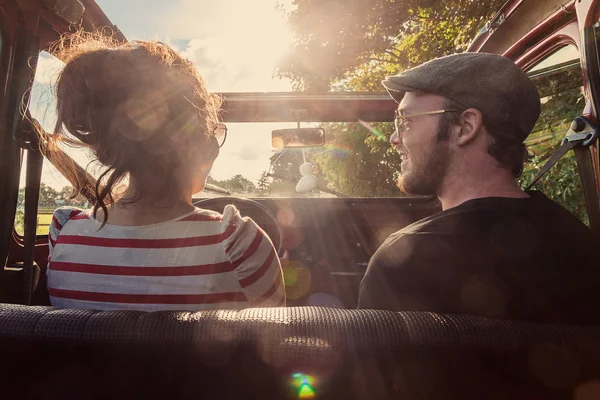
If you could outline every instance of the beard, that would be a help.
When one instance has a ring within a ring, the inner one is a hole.
[[[421,195],[430,196],[437,195],[446,176],[451,157],[448,142],[449,130],[451,126],[447,118],[442,117],[438,126],[438,131],[434,143],[418,152],[411,153],[410,159],[402,163],[407,167],[401,171],[397,183],[400,190],[409,195]]]

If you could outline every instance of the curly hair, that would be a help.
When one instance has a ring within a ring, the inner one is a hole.
[[[57,104],[57,120],[53,134],[47,136],[45,146],[47,150],[55,149],[60,142],[73,146],[83,146],[91,149],[95,157],[104,167],[95,188],[94,218],[99,208],[103,210],[105,225],[108,215],[107,205],[114,204],[114,188],[125,179],[133,177],[140,182],[134,201],[142,197],[151,201],[158,201],[177,191],[178,180],[173,174],[190,159],[192,145],[214,133],[222,100],[209,92],[193,64],[164,43],[151,41],[138,41],[131,44],[118,41],[100,32],[92,33],[81,31],[63,36],[50,51],[66,63],[55,84]],[[81,182],[76,179],[75,191],[81,190]]]

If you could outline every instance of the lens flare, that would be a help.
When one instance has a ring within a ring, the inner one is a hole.
[[[290,265],[286,265],[288,266],[283,267],[283,275],[285,286],[294,286],[296,283],[298,278],[298,274],[297,269]]]
[[[314,377],[300,373],[293,373],[292,376],[291,384],[294,388],[298,390],[298,398],[303,399],[310,399],[315,397],[314,382],[315,381]]]
[[[289,285],[286,281],[286,295],[289,300],[297,300],[303,297],[309,293],[311,289],[311,274],[310,270],[297,261],[293,261],[285,268],[291,268],[287,273],[290,278]],[[284,278],[286,273],[284,269]]]
[[[315,393],[313,389],[307,384],[302,384],[302,385],[297,396],[302,399],[309,399],[314,397]]]
[[[280,208],[277,213],[277,220],[279,224],[285,227],[290,226],[292,225],[295,219],[295,215],[293,211],[289,208]]]
[[[326,150],[326,152],[330,152],[333,158],[343,159],[347,158],[350,154],[352,149],[349,145],[338,145],[334,146],[329,144],[324,146]]]
[[[358,122],[367,129],[373,134],[380,140],[383,141],[387,141],[386,137],[380,132],[365,121],[359,119]]]

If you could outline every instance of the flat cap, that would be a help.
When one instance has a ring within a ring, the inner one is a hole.
[[[431,60],[416,67],[386,78],[382,83],[393,98],[399,103],[406,92],[423,92],[439,95],[459,103],[468,108],[475,108],[481,112],[485,123],[509,130],[521,141],[525,140],[538,120],[541,111],[540,98],[536,88],[525,72],[509,59],[499,55],[483,53],[460,53]]]

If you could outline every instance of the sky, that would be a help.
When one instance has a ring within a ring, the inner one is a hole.
[[[274,77],[276,64],[292,44],[292,36],[286,24],[285,12],[290,10],[290,0],[96,0],[109,18],[125,35],[129,40],[160,40],[166,42],[194,62],[207,84],[209,90],[216,92],[257,92],[292,91],[291,82]],[[228,124],[228,137],[214,166],[211,176],[219,181],[240,173],[254,181],[269,167],[269,159],[273,153],[271,145],[271,130],[294,127],[294,124]],[[62,65],[60,61],[47,54],[42,54],[39,61],[30,106],[33,117],[41,121],[46,130],[53,130],[55,104],[51,88]],[[57,188],[63,187],[69,183],[48,164],[44,166],[43,182]],[[81,149],[66,151],[82,165],[89,164],[89,157]],[[88,169],[93,173],[99,169],[91,164]]]

